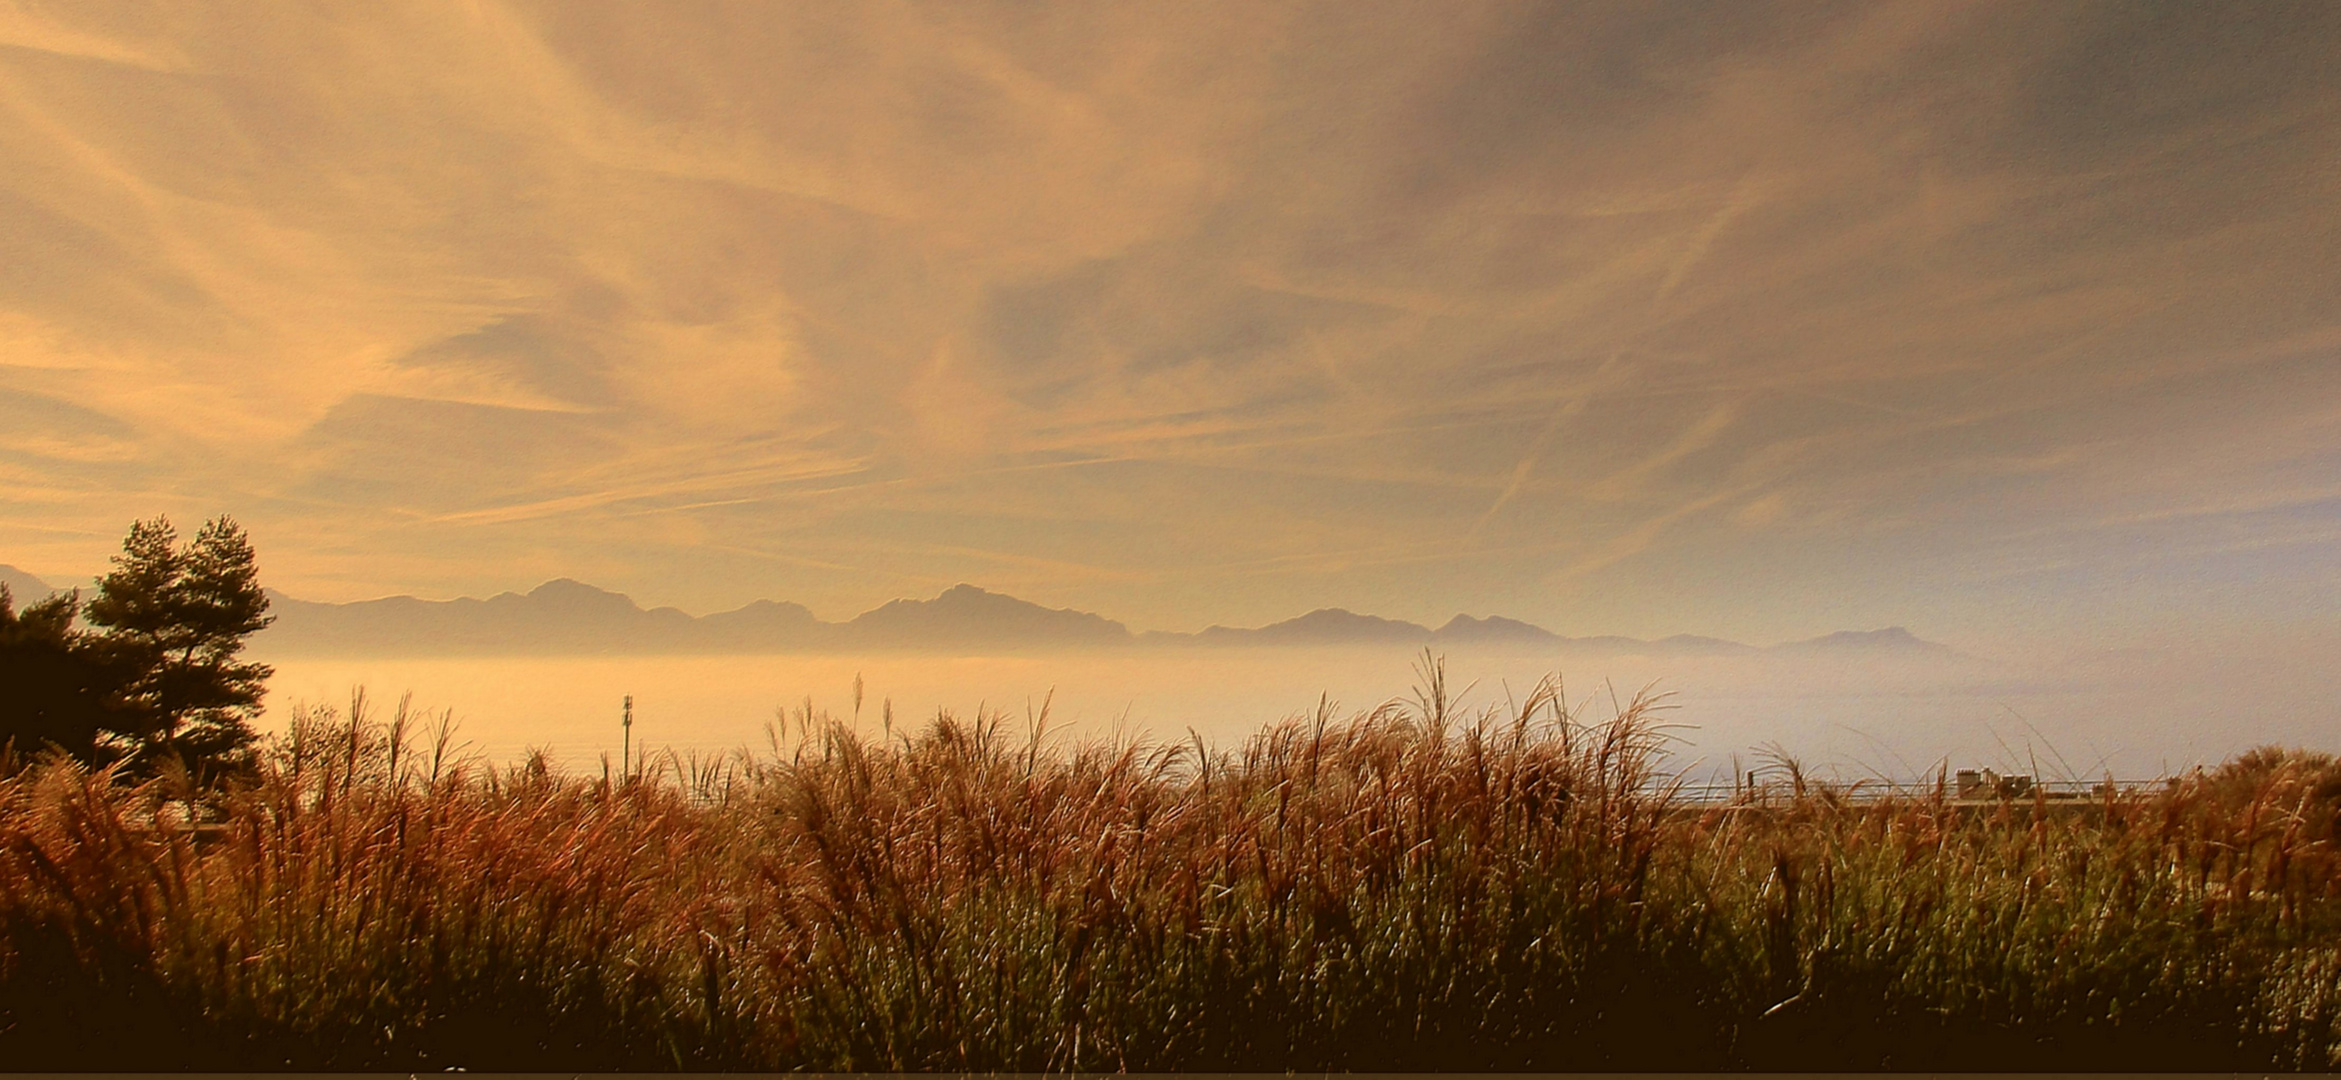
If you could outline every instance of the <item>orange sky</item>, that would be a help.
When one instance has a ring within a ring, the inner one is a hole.
[[[234,514],[252,529],[268,584],[309,599],[486,594],[566,575],[698,612],[793,598],[832,618],[962,581],[1164,629],[1264,622],[1331,604],[1434,623],[1458,611],[1510,614],[1568,633],[1713,633],[1761,642],[1895,622],[1944,640],[2138,637],[2178,626],[2331,623],[2341,588],[2341,5],[1823,4],[602,4],[0,5],[0,560],[62,582],[95,574],[135,516]]]

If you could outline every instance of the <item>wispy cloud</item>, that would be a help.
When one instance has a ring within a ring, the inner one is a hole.
[[[709,609],[773,594],[840,611],[961,576],[1017,582],[1161,626],[1269,619],[1318,605],[1501,609],[1534,619],[1715,619],[1679,629],[1795,637],[1814,596],[1830,611],[2020,607],[2022,595],[1952,601],[1927,586],[2046,535],[2069,560],[2126,560],[2138,534],[2208,552],[2294,535],[2268,519],[2316,492],[2336,421],[2341,181],[2341,18],[2328,7],[2234,11],[1914,4],[1835,11],[1491,4],[661,6],[493,1],[338,10],[0,6],[0,518],[6,561],[65,578],[94,568],[131,517],[236,512],[263,538],[272,582],[331,596],[492,591],[562,572]]]

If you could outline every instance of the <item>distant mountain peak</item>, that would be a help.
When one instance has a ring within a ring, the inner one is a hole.
[[[1904,627],[1893,626],[1881,629],[1866,631],[1839,631],[1808,640],[1807,644],[1846,644],[1903,645],[1923,642]]]
[[[843,625],[851,637],[860,642],[881,647],[946,645],[1014,647],[1029,644],[1105,644],[1129,642],[1131,636],[1125,625],[1090,612],[1052,608],[961,582],[929,600],[898,599],[861,614]]]
[[[1198,634],[1196,639],[1220,643],[1328,644],[1336,643],[1428,640],[1433,634],[1428,628],[1410,622],[1360,614],[1341,608],[1321,608],[1300,616],[1254,629],[1213,626]]]
[[[1314,610],[1301,616],[1272,625],[1331,625],[1376,624],[1391,623],[1395,621],[1383,617],[1359,614],[1344,608],[1329,607]]]
[[[1004,609],[1014,607],[1029,607],[1044,610],[1072,610],[1068,609],[1052,609],[1002,593],[993,592],[971,584],[960,583],[941,592],[932,601],[902,600],[895,603],[926,604],[946,608],[969,609]]]
[[[525,595],[525,600],[531,605],[566,613],[606,615],[626,615],[643,610],[628,596],[564,577],[546,581]]]
[[[810,611],[802,605],[792,601],[779,601],[767,598],[755,600],[733,611],[716,614],[736,614],[742,612],[760,612],[778,610],[799,611],[805,612],[809,615]],[[711,618],[716,616],[706,616]]]
[[[1775,647],[1795,651],[1881,652],[1890,651],[1913,654],[1924,653],[1944,655],[1957,653],[1952,647],[1922,639],[1900,625],[1866,631],[1840,631]]]
[[[1475,617],[1459,613],[1437,630],[1434,635],[1441,640],[1466,641],[1558,641],[1561,636],[1539,626],[1500,616]]]
[[[617,597],[626,598],[631,604],[631,598],[619,593],[604,589],[571,578],[563,577],[548,580],[525,594],[533,599],[557,599],[573,597],[585,597],[594,598]]]
[[[611,592],[566,576],[547,580],[532,590],[528,595],[555,594],[566,592],[577,592],[599,594],[605,594]]]
[[[20,606],[24,604],[41,600],[53,593],[62,590],[34,575],[9,565],[0,564],[0,582],[8,586],[14,601]]]

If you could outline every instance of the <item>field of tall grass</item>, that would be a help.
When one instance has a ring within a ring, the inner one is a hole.
[[[1946,791],[1872,799],[1789,773],[1723,807],[1681,803],[1660,773],[1663,734],[1645,697],[1594,723],[1550,685],[1503,711],[1459,715],[1433,667],[1413,705],[1284,721],[1237,748],[1053,741],[992,714],[864,737],[805,708],[784,719],[766,751],[568,777],[539,758],[507,766],[459,758],[439,717],[364,706],[303,711],[248,784],[211,796],[170,778],[135,784],[59,760],[13,760],[0,781],[0,1059],[19,1069],[339,1069],[1291,1070],[1844,1068],[2323,1069],[2341,1065],[2341,865],[2333,848],[2341,769],[2323,755],[2262,751],[2163,788],[2055,814],[2040,800],[1961,806]]]

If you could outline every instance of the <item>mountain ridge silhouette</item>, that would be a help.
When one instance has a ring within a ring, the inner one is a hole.
[[[898,598],[841,622],[824,621],[800,603],[761,599],[731,610],[695,617],[673,607],[642,608],[630,596],[559,577],[522,594],[508,591],[483,599],[425,600],[403,595],[341,604],[300,600],[271,590],[276,624],[255,639],[255,647],[271,653],[530,655],[968,650],[1033,651],[1078,648],[1182,647],[1195,649],[1385,644],[1532,646],[1660,655],[1732,655],[1775,652],[1957,656],[1956,651],[1897,628],[1845,632],[1765,648],[1686,633],[1652,641],[1612,635],[1573,638],[1514,618],[1460,614],[1438,627],[1329,607],[1255,628],[1214,625],[1199,632],[1131,631],[1125,624],[1095,613],[1043,605],[962,582],[929,599]]]

